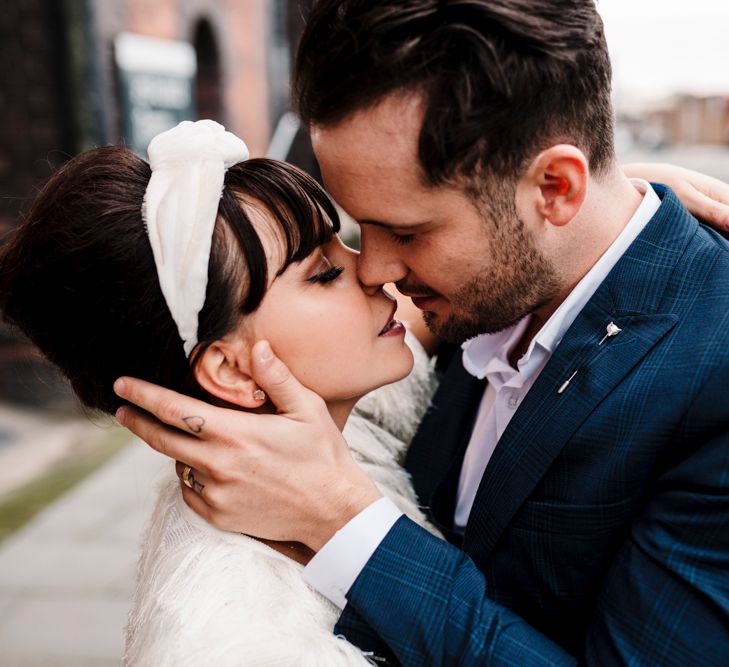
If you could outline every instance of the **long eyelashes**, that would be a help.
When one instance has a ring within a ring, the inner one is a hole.
[[[323,272],[316,274],[312,276],[307,279],[308,282],[324,284],[330,282],[334,280],[341,275],[345,268],[341,267],[335,266]]]
[[[414,240],[414,234],[406,234],[402,235],[393,233],[392,236],[394,242],[399,245],[406,245],[410,243]]]

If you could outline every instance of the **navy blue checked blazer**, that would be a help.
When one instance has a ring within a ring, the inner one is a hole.
[[[452,542],[440,541],[404,517],[394,525],[348,593],[348,603],[335,630],[375,655],[392,655],[405,666],[470,665],[650,665],[713,666],[729,664],[729,244],[691,217],[668,188],[654,185],[663,202],[658,211],[575,320],[503,434],[483,476],[463,539],[451,533],[459,470],[485,384],[464,372],[459,355],[454,359],[412,445],[407,460],[419,497]],[[611,320],[623,331],[599,345]],[[556,391],[575,370],[577,374],[562,395]]]

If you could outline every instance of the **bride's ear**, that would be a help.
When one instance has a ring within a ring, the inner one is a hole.
[[[205,391],[223,401],[246,408],[257,408],[264,404],[266,400],[265,395],[259,389],[250,374],[250,349],[242,339],[215,341],[205,350],[196,365],[194,372],[196,380]]]

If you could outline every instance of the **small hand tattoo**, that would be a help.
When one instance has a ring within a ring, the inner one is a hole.
[[[183,420],[191,432],[195,433],[199,433],[202,431],[205,421],[202,417],[198,416],[191,416],[187,417],[184,417]]]

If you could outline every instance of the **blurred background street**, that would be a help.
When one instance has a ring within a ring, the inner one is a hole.
[[[93,146],[122,142],[145,157],[149,138],[184,119],[214,118],[245,139],[253,155],[286,159],[318,176],[308,137],[290,111],[289,79],[294,51],[312,0],[1,0],[0,5],[0,244],[21,220],[40,184],[70,156]],[[155,497],[154,481],[169,463],[117,427],[109,417],[83,414],[65,382],[23,338],[0,322],[0,665],[5,667],[118,665],[141,531]],[[604,0],[599,3],[615,64],[615,99],[618,122],[617,141],[621,161],[668,161],[729,181],[729,76],[725,67],[727,40],[714,34],[728,25],[729,7],[709,0],[695,0],[690,6],[670,0],[645,0],[641,4]]]

